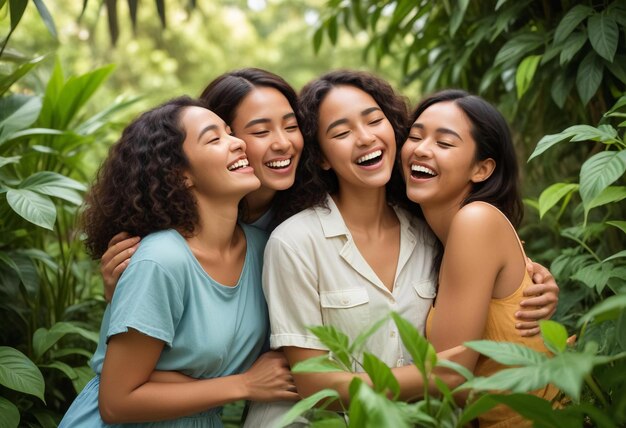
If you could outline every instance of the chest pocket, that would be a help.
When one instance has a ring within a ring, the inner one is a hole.
[[[353,339],[361,332],[369,326],[370,320],[370,313],[369,296],[366,290],[361,288],[332,291],[320,291],[320,303],[322,312],[322,316],[324,325],[332,325]]]
[[[436,296],[436,283],[431,279],[418,282],[413,284],[414,289],[420,299],[431,300]]]

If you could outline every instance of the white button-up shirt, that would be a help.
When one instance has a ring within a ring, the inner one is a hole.
[[[283,222],[271,235],[265,250],[263,286],[269,310],[271,328],[270,345],[274,349],[286,346],[325,350],[324,346],[306,327],[320,325],[332,325],[353,339],[394,310],[412,323],[419,331],[423,332],[426,318],[436,291],[433,267],[435,237],[425,223],[400,209],[395,209],[400,225],[400,249],[393,289],[388,290],[360,253],[335,203],[329,195],[327,199],[329,210],[321,207],[310,208]],[[391,367],[410,364],[410,357],[402,343],[394,322],[390,319],[368,339],[364,350],[375,355]]]

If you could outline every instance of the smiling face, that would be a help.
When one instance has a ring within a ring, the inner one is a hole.
[[[187,157],[189,166],[185,172],[186,183],[197,198],[202,196],[215,197],[232,197],[240,198],[259,187],[260,183],[254,174],[254,169],[250,166],[245,152],[246,146],[243,141],[231,135],[230,129],[219,117],[209,110],[199,107],[188,107],[182,112],[180,120],[186,134],[183,144],[183,151]]]
[[[446,205],[459,207],[471,190],[473,184],[487,179],[495,166],[495,162],[491,159],[476,161],[476,144],[471,133],[472,124],[462,109],[452,101],[438,102],[427,108],[412,125],[409,136],[401,152],[403,172],[406,182],[407,197],[425,207]]]
[[[298,126],[295,114],[287,99],[277,89],[266,87],[257,87],[247,94],[237,108],[232,123],[232,128],[236,136],[246,141],[248,159],[261,183],[262,187],[275,191],[288,189],[294,182],[296,167],[299,160],[303,145],[303,138]]]
[[[354,86],[337,86],[329,91],[320,105],[319,111],[318,138],[323,157],[322,168],[331,169],[337,174],[340,191],[348,186],[363,188],[383,188],[391,178],[396,152],[395,138],[392,126],[377,103],[369,94]]]

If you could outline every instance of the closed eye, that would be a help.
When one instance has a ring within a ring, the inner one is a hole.
[[[346,131],[342,132],[333,136],[333,138],[344,138],[348,136],[350,132],[351,131]]]
[[[454,147],[454,145],[446,142],[441,141],[437,141],[437,145],[441,147],[441,148],[445,148],[445,149],[449,148]]]
[[[369,122],[370,125],[376,125],[382,122],[383,120],[383,118],[379,118],[375,119]]]
[[[285,128],[287,131],[288,132],[292,132],[298,129],[299,128],[298,125],[290,125],[292,126],[288,126]]]
[[[252,135],[259,137],[261,137],[265,136],[269,134],[269,131],[267,130],[262,130],[264,131],[260,131],[252,132]]]
[[[422,139],[422,137],[421,136],[413,135],[409,135],[408,139],[412,141],[421,141]]]

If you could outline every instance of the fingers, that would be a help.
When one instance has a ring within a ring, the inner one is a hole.
[[[515,313],[515,317],[519,320],[526,321],[536,321],[546,319],[548,319],[552,312],[551,307],[544,307],[532,310],[519,311]]]
[[[523,296],[534,296],[551,293],[555,296],[552,297],[556,298],[559,293],[559,289],[554,280],[547,282],[535,283],[526,287],[523,292]]]
[[[518,331],[521,337],[531,337],[540,334],[540,328],[538,327],[530,329],[522,330],[520,330]]]
[[[548,293],[526,299],[520,302],[520,306],[524,308],[531,307],[538,307],[551,306],[556,304],[557,300],[553,294]]]
[[[130,238],[130,234],[126,232],[120,232],[112,237],[107,246],[107,248],[109,248],[122,241],[126,239]]]

